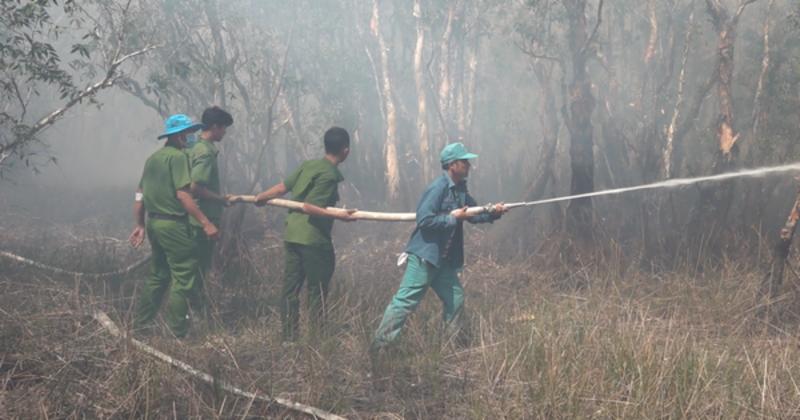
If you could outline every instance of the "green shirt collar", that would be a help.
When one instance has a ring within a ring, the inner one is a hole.
[[[321,160],[326,164],[330,166],[335,173],[337,178],[337,182],[340,182],[344,180],[343,176],[339,170],[337,165],[335,165],[326,158],[323,157]]]
[[[199,142],[204,143],[209,150],[216,156],[219,152],[214,142],[209,141],[204,139],[200,139]]]

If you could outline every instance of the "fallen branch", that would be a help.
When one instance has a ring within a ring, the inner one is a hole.
[[[209,384],[218,386],[225,391],[238,396],[252,400],[257,400],[272,404],[276,404],[289,409],[307,414],[323,420],[344,420],[344,418],[317,408],[278,397],[270,397],[266,395],[260,395],[242,390],[234,386],[215,379],[210,375],[204,372],[198,370],[186,363],[172,357],[152,347],[133,338],[129,338],[132,345],[139,350],[179,369],[200,380]],[[93,318],[98,322],[113,336],[119,338],[128,338],[104,312],[100,311],[94,311]]]
[[[125,268],[109,272],[99,273],[90,273],[71,271],[41,263],[6,251],[0,251],[0,256],[23,264],[45,270],[57,274],[69,275],[78,277],[82,277],[98,279],[113,277],[124,275],[129,273],[144,265],[150,261],[151,256],[148,256],[136,262]]]

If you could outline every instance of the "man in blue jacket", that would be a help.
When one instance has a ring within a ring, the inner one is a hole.
[[[494,205],[489,212],[470,217],[465,210],[470,206],[477,206],[476,202],[467,191],[466,181],[470,168],[470,160],[478,156],[468,152],[462,143],[451,143],[441,151],[440,159],[444,173],[427,187],[418,204],[416,212],[416,227],[406,247],[407,267],[398,291],[384,313],[382,321],[375,334],[371,347],[373,353],[390,344],[398,337],[408,316],[418,306],[430,286],[443,303],[444,323],[449,333],[456,334],[460,328],[458,320],[463,308],[464,294],[458,276],[463,266],[463,221],[474,223],[489,223],[500,218],[506,210],[503,204]]]

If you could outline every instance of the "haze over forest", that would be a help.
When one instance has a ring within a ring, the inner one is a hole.
[[[322,135],[331,125],[350,132],[352,153],[341,166],[340,206],[386,212],[412,212],[425,186],[441,173],[439,150],[458,141],[476,153],[468,188],[480,204],[525,201],[799,162],[800,154],[800,3],[788,0],[2,0],[0,6],[0,311],[0,417],[214,417],[286,417],[290,411],[219,391],[174,371],[107,335],[91,316],[102,309],[126,331],[134,297],[147,273],[134,270],[100,283],[64,271],[110,273],[148,257],[150,250],[129,248],[133,198],[146,158],[164,145],[157,139],[169,114],[184,113],[198,121],[204,109],[215,104],[232,113],[234,120],[219,148],[224,193],[254,194],[281,181],[303,161],[323,156]],[[472,418],[735,418],[800,416],[796,378],[800,376],[798,260],[791,248],[800,209],[797,172],[582,199],[515,209],[494,224],[466,227],[466,267],[462,275],[473,336],[471,347],[455,348],[440,338],[439,302],[429,295],[412,319],[386,379],[374,377],[364,362],[369,339],[403,273],[394,263],[412,229],[411,223],[335,222],[337,265],[331,293],[331,337],[286,348],[277,339],[285,209],[238,204],[225,210],[208,290],[218,328],[205,337],[179,343],[158,335],[149,344],[251,391],[291,398],[347,417]]]

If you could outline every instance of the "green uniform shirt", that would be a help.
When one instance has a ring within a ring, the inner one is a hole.
[[[292,196],[294,200],[312,204],[323,208],[335,205],[339,198],[337,186],[344,179],[337,167],[325,158],[306,161],[283,182],[287,189],[292,192]],[[290,210],[286,222],[285,241],[305,245],[332,245],[331,234],[334,220],[330,218],[316,217],[294,210]]]
[[[213,143],[201,139],[187,153],[190,159],[191,173],[191,181],[202,185],[207,189],[219,195],[220,189],[219,173],[217,161],[218,150]],[[218,224],[222,216],[224,205],[221,201],[198,198],[196,200],[200,209],[212,223]],[[189,217],[192,225],[201,226],[200,222],[193,217]]]
[[[165,146],[154,153],[147,159],[139,185],[143,193],[143,204],[147,212],[179,216],[185,216],[186,212],[177,198],[177,190],[189,186],[191,182],[188,156],[182,151],[172,146]]]

